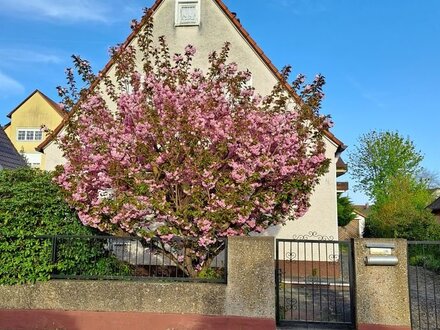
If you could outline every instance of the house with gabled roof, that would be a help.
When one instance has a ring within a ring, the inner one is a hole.
[[[160,36],[165,36],[171,53],[181,53],[186,45],[190,44],[196,46],[197,52],[192,65],[205,71],[208,67],[208,56],[212,51],[220,49],[227,40],[231,45],[229,60],[236,62],[240,70],[249,70],[252,74],[251,84],[259,94],[265,95],[270,93],[274,85],[281,81],[295,103],[301,102],[300,98],[289,85],[284,82],[279,71],[261,49],[244,28],[235,14],[231,12],[221,0],[157,0],[149,10],[138,27],[127,38],[122,47],[132,46],[137,47],[137,34],[142,25],[147,23],[149,18],[153,18],[154,24],[153,35],[155,41]],[[283,238],[306,237],[326,239],[338,239],[337,212],[337,164],[340,154],[345,148],[344,144],[327,130],[324,137],[326,148],[326,155],[331,161],[328,173],[322,177],[311,198],[311,207],[305,216],[295,221],[288,221],[286,225],[271,228],[264,234]],[[63,121],[54,131],[52,135],[39,145],[37,149],[46,155],[45,169],[50,170],[65,161],[59,148],[54,142],[54,136],[62,134],[66,121]],[[99,74],[105,76],[114,77],[115,64],[111,59]],[[98,80],[91,88],[95,88],[99,84],[104,87],[103,82]]]
[[[34,149],[46,138],[46,134],[42,128],[44,126],[52,130],[56,128],[67,114],[60,105],[52,100],[39,90],[35,90],[9,113],[7,116],[11,121],[4,126],[4,131],[12,143],[16,150],[24,156],[31,167],[45,169],[45,155]]]

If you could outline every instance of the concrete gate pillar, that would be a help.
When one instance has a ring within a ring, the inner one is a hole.
[[[409,295],[407,267],[407,244],[406,240],[398,239],[356,239],[354,245],[356,284],[356,301],[357,329],[362,330],[411,330]],[[395,264],[397,259],[397,264],[393,265],[379,265],[386,263]],[[368,258],[373,265],[367,265],[367,258]]]

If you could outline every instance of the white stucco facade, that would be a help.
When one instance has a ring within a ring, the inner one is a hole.
[[[175,22],[176,16],[176,0],[163,0],[153,14],[155,39],[160,36],[164,35],[170,48],[170,53],[182,53],[186,45],[190,44],[196,47],[197,52],[192,65],[205,71],[208,67],[208,54],[215,50],[220,50],[226,41],[231,42],[231,50],[229,60],[236,62],[241,70],[248,69],[253,73],[252,84],[259,94],[265,95],[269,93],[278,80],[267,64],[249,43],[237,27],[214,0],[200,0],[199,24],[194,26],[176,26]],[[339,146],[325,136],[326,150],[326,155],[331,161],[329,171],[322,177],[311,198],[311,207],[305,216],[294,221],[289,221],[283,226],[278,226],[268,230],[263,235],[273,235],[279,238],[306,238],[317,239],[324,238],[337,240],[338,236],[337,223],[336,176],[336,154]],[[45,147],[46,161],[46,170],[52,170],[56,166],[65,162],[62,153],[54,142],[52,142]],[[130,43],[136,47],[136,37]],[[108,74],[112,76],[113,69],[109,69]]]
[[[263,235],[267,235],[285,239],[300,239],[323,240],[338,240],[337,209],[336,176],[336,164],[337,158],[334,156],[337,150],[337,146],[326,138],[326,157],[331,160],[329,170],[325,175],[321,177],[320,181],[310,199],[310,208],[304,216],[298,219],[288,220],[285,224],[269,228]]]

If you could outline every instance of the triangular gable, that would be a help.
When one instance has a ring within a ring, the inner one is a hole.
[[[37,89],[33,92],[24,100],[10,112],[6,117],[11,118],[13,114],[14,113],[20,108],[32,97],[37,93],[41,95],[44,100],[48,103],[53,110],[54,110],[63,118],[67,116],[67,112],[63,110],[61,106],[55,102],[43,93]]]
[[[221,0],[209,0],[214,2],[221,10],[233,25],[247,43],[276,78],[276,79],[282,83],[286,90],[290,93],[297,103],[302,103],[301,99],[295,92],[288,83],[284,81],[279,71],[240,23],[235,14],[233,14]],[[154,14],[165,0],[157,0],[150,9],[149,9],[137,28],[131,32],[131,33],[122,45],[122,47],[127,47],[134,39],[140,30]],[[55,129],[36,149],[41,152],[44,152],[45,147],[48,146],[61,131],[68,120],[67,116]],[[325,131],[325,136],[336,145],[339,153],[347,147],[329,131]],[[112,59],[111,59],[100,72],[98,76],[105,76],[111,69],[115,63]],[[100,82],[98,79],[90,88],[95,88]]]

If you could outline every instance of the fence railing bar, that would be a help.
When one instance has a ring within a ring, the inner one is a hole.
[[[330,285],[329,266],[328,262],[326,262],[326,272],[327,288],[327,310],[330,310],[330,291],[329,293]],[[325,252],[326,257],[326,261],[328,260],[328,244],[325,244],[326,254]],[[330,321],[330,313],[327,313],[327,321]]]
[[[335,287],[334,301],[335,313],[337,317],[337,291],[336,284],[337,286],[336,279],[336,264],[337,263],[333,262],[333,276]],[[332,243],[332,257],[333,261],[335,261],[335,257],[334,259],[335,253],[335,243]]]
[[[279,323],[280,326],[293,326],[291,325],[306,326],[311,325],[310,329],[314,329],[314,327],[317,327],[317,329],[335,329],[340,330],[344,329],[353,330],[353,324],[350,322],[335,322],[333,321],[325,322],[325,325],[323,327],[323,322],[318,320],[307,320],[309,321],[301,320],[289,321],[281,320]]]
[[[216,283],[227,284],[223,279],[196,278],[182,277],[163,277],[165,278],[157,277],[150,277],[144,276],[146,277],[136,276],[117,276],[119,275],[111,276],[104,276],[82,275],[63,275],[55,274],[51,275],[51,279],[57,279],[55,280],[65,279],[88,280],[120,280],[143,281],[150,281],[171,282],[175,281],[180,282],[186,282],[209,283]]]
[[[420,304],[419,287],[419,278],[418,274],[419,268],[416,264],[415,270],[416,268],[416,283],[417,299],[418,317],[418,323],[420,326],[421,322],[421,315]]]
[[[305,321],[308,321],[308,310],[307,293],[307,288],[308,287],[304,286],[304,293],[305,311]],[[307,273],[307,262],[306,264],[307,258],[307,241],[304,241],[304,248],[303,246],[304,255],[305,263],[304,261],[305,271],[305,277]]]
[[[318,243],[318,258],[319,272],[318,274],[319,276],[320,281],[322,277],[321,268],[322,264],[321,259],[321,245],[320,247]],[[320,317],[321,321],[323,319],[322,315],[323,311],[322,304],[322,286],[318,286],[319,288],[319,298],[320,300],[319,305]]]
[[[224,241],[223,239],[224,246],[224,250],[223,248],[224,254],[224,273],[223,278],[224,276],[224,281],[227,282],[228,278],[228,252],[227,254],[228,248],[228,241],[226,238]]]
[[[341,273],[341,279],[342,279],[341,283],[344,281],[344,259],[342,253],[342,248],[344,248],[344,244],[340,243],[339,248],[339,258]],[[343,321],[347,320],[346,319],[345,306],[345,289],[341,284],[342,301],[342,313]]]
[[[314,247],[314,243],[312,242],[310,243],[311,251],[311,264],[312,282],[312,293],[311,297],[312,297],[311,301],[312,309],[312,317],[314,320],[315,314],[315,278],[314,273],[315,275],[314,261],[314,257],[313,253]]]
[[[297,279],[299,282],[300,276],[300,258],[299,260],[300,252],[300,244],[298,243],[296,244],[297,250],[297,256],[296,260],[297,268]],[[298,319],[300,319],[301,312],[300,305],[300,291],[298,288],[297,293],[297,303]]]
[[[354,239],[352,239],[348,244],[348,252],[349,274],[349,281],[351,281],[351,284],[349,289],[350,303],[350,307],[351,311],[350,315],[351,319],[350,320],[352,324],[356,324],[356,300],[355,298],[356,294],[355,290],[356,284],[356,279],[354,265],[354,261],[355,257],[354,252]]]
[[[438,329],[438,321],[437,306],[436,299],[437,301],[436,286],[436,277],[434,276],[432,276],[433,285],[434,301],[434,305],[435,323],[435,328]]]
[[[338,241],[336,240],[316,240],[290,239],[275,239],[279,242],[294,243],[312,243],[310,242],[316,243],[325,244],[329,244],[336,243],[334,244],[343,243],[348,243],[351,241],[347,240]]]
[[[289,272],[290,276],[292,276],[293,270],[293,255],[292,244],[289,244],[289,251],[290,257],[289,268]],[[293,315],[293,287],[294,286],[290,285],[290,300],[292,307],[291,305],[290,312],[290,316],[292,319]]]
[[[275,305],[276,311],[275,309],[276,317],[276,321],[279,325],[280,319],[280,294],[279,294],[281,278],[281,273],[279,261],[279,243],[280,242],[276,241],[275,248],[275,291],[275,296],[276,300]]]
[[[410,245],[432,245],[436,246],[440,245],[440,241],[435,241],[429,240],[431,241],[407,241],[407,244]]]
[[[286,250],[285,243],[283,243],[283,250],[282,248],[284,258],[283,259],[282,277],[285,278],[286,272]],[[283,289],[283,300],[284,314],[286,314],[286,287],[284,284]],[[291,316],[292,314],[292,310],[290,310]]]
[[[427,286],[426,271],[426,260],[424,257],[423,264],[423,271],[425,290],[425,304],[427,313],[426,314],[426,319],[428,330],[429,328],[429,313],[428,294]],[[425,257],[425,245],[422,245],[423,256],[424,255]]]
[[[119,237],[104,235],[89,236],[83,235],[34,235],[23,237],[0,237],[5,242],[36,241],[47,247],[47,253],[41,261],[47,263],[53,269],[47,273],[53,279],[97,279],[140,280],[156,280],[160,279],[196,282],[205,282],[226,283],[227,263],[227,239],[220,240],[215,252],[220,254],[213,257],[210,251],[205,252],[211,254],[207,257],[212,263],[208,275],[213,274],[212,276],[192,278],[182,270],[182,265],[177,257],[186,244],[179,244],[186,239],[172,240],[165,245],[168,250],[168,244],[177,258],[172,257],[164,251],[153,247],[160,241],[155,239],[145,240],[139,237]]]
[[[411,325],[414,325],[415,322],[413,312],[413,298],[411,294],[411,274],[409,266],[410,264],[411,246],[408,241],[407,250],[407,261],[408,269],[407,273],[408,281],[409,288],[408,289],[409,298],[410,310],[410,319]]]

